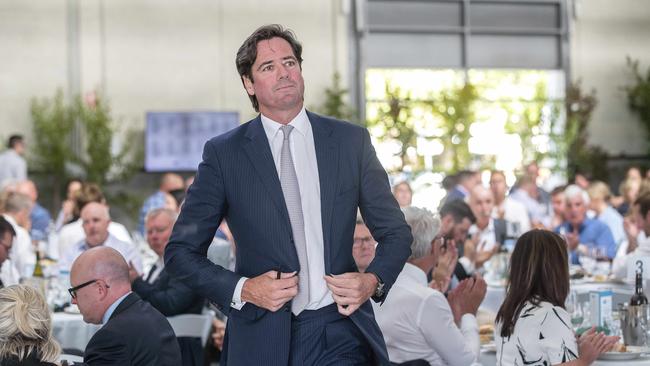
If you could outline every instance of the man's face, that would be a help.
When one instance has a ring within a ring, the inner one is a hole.
[[[266,115],[281,111],[288,111],[298,108],[302,108],[304,89],[304,82],[299,63],[290,45],[286,40],[278,37],[261,41],[257,44],[257,57],[252,67],[252,80],[244,77],[245,88],[249,95],[255,95],[258,101],[260,111]]]
[[[538,178],[539,174],[539,168],[537,164],[535,163],[531,163],[526,167],[526,171],[527,175],[535,180]]]
[[[12,246],[13,241],[13,237],[11,233],[9,232],[5,232],[4,234],[0,236],[0,264],[1,266],[3,262],[9,258],[9,254]]]
[[[18,142],[14,145],[14,149],[16,153],[20,155],[24,155],[25,149],[25,143],[23,142]]]
[[[506,181],[504,176],[500,174],[492,174],[490,178],[490,188],[492,191],[494,196],[504,198],[507,192],[507,188]]]
[[[104,243],[108,236],[108,228],[110,221],[105,212],[102,212],[102,209],[97,206],[90,209],[84,209],[81,214],[82,224],[86,237],[87,244],[91,247],[95,247]]]
[[[165,214],[161,214],[149,219],[146,224],[146,229],[147,241],[152,250],[161,258],[163,258],[165,248],[169,240],[172,231],[173,225],[172,219]]]
[[[577,227],[584,221],[587,208],[582,198],[579,195],[566,199],[566,218],[572,225]]]
[[[563,216],[565,211],[565,200],[564,193],[557,193],[551,197],[551,201],[552,207],[554,214],[559,216]]]
[[[394,190],[394,195],[400,207],[406,207],[411,205],[412,198],[412,194],[410,189],[409,188],[406,184],[401,184],[397,186],[396,186]]]
[[[374,258],[375,254],[375,245],[376,243],[366,225],[362,224],[357,224],[354,233],[354,242],[352,252],[354,258],[357,265],[360,270],[365,270]]]
[[[77,305],[81,314],[82,314],[84,322],[92,324],[101,324],[103,314],[99,313],[100,306],[99,305],[101,295],[98,288],[99,284],[94,282],[75,291],[76,297],[72,298],[71,303]],[[80,274],[73,268],[70,279],[71,287],[75,287],[94,279]]]
[[[491,191],[487,190],[477,190],[475,189],[470,197],[470,206],[472,210],[478,221],[485,223],[491,217],[494,206],[494,200]]]
[[[453,233],[453,239],[457,245],[464,243],[467,238],[468,232],[472,224],[468,218],[463,218],[462,222],[454,224]]]
[[[646,236],[650,236],[650,212],[647,213],[645,217],[642,214],[639,205],[634,205],[633,208],[635,220],[637,225],[639,229],[644,231],[646,235]]]

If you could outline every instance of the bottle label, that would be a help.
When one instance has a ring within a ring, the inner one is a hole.
[[[627,273],[627,279],[631,281],[635,281],[636,275],[637,272],[641,272],[644,279],[650,279],[650,256],[628,256],[626,261]]]

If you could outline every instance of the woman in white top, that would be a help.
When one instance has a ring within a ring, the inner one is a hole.
[[[496,316],[495,342],[497,349],[497,366],[521,365],[534,366],[567,365],[576,366],[590,365],[600,354],[609,350],[618,341],[618,337],[608,337],[601,333],[596,333],[593,328],[578,339],[573,332],[569,315],[563,307],[569,291],[568,261],[566,243],[558,234],[544,230],[531,230],[520,237],[512,254],[510,265],[510,274],[506,297]]]

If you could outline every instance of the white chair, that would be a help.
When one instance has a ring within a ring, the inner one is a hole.
[[[211,329],[213,317],[209,314],[183,314],[166,318],[169,322],[177,337],[195,337],[201,339],[201,344],[205,345]]]
[[[83,363],[83,357],[75,355],[69,354],[61,354],[59,360],[60,361],[67,361],[70,365],[73,363],[80,362],[78,363]]]

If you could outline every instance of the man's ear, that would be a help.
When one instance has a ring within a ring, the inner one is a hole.
[[[242,76],[242,81],[246,90],[249,95],[255,95],[254,84],[253,86],[253,81],[246,76]]]

